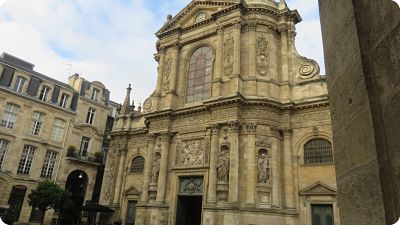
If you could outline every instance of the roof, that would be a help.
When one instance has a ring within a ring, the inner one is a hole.
[[[45,80],[65,88],[70,90],[76,92],[69,84],[65,83],[40,73],[33,70],[34,65],[33,64],[21,59],[9,54],[4,52],[0,57],[0,63],[1,63],[14,68],[25,72],[29,74],[42,80]]]

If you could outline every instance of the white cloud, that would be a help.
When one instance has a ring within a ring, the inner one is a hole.
[[[0,52],[4,51],[36,64],[35,70],[62,81],[67,82],[69,68],[68,64],[72,64],[72,73],[77,72],[89,80],[98,80],[104,83],[111,91],[112,99],[122,103],[125,93],[128,82],[133,84],[133,99],[144,101],[154,89],[157,75],[157,66],[153,58],[156,39],[154,34],[163,23],[167,14],[175,14],[191,0],[154,0],[150,1],[142,0],[73,0],[69,1],[57,0],[18,0],[8,1],[0,0]],[[313,31],[318,30],[318,21],[311,21],[305,20],[298,27],[298,49],[301,54],[313,58],[320,57],[322,53],[322,46],[319,34]],[[315,8],[308,10],[303,1],[317,2],[315,0],[292,0],[287,3],[292,8],[298,7],[304,18],[312,18],[315,13]]]

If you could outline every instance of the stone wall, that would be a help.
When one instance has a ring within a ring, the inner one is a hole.
[[[400,80],[400,11],[398,5],[390,0],[373,1],[363,0],[319,0],[324,47],[328,86],[330,96],[336,164],[339,206],[341,213],[341,224],[393,224],[399,216],[400,212],[398,193],[399,189],[400,143],[398,128],[400,124],[399,90]]]

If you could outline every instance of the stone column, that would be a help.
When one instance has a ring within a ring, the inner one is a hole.
[[[249,59],[248,63],[249,67],[249,76],[251,76],[255,77],[257,72],[256,71],[256,23],[254,22],[248,23],[249,46],[248,48],[249,52]]]
[[[288,40],[287,31],[286,29],[282,29],[281,31],[280,29],[281,39],[281,80],[284,82],[288,82],[289,80],[288,67],[289,69],[288,62]]]
[[[143,181],[143,185],[141,197],[140,201],[142,202],[146,202],[150,199],[147,198],[149,197],[148,193],[151,176],[152,166],[152,164],[154,157],[155,137],[155,135],[153,134],[149,134],[148,137],[148,142],[147,157],[145,163],[144,176]]]
[[[280,163],[281,159],[280,142],[280,135],[279,128],[275,127],[270,127],[270,134],[272,141],[271,145],[272,151],[272,183],[272,207],[276,208],[280,208],[281,206],[281,170]]]
[[[230,151],[230,159],[229,180],[229,185],[228,204],[235,205],[238,203],[238,196],[239,178],[238,180],[239,174],[239,131],[240,125],[238,121],[231,121],[230,123],[229,121],[230,128],[229,133],[230,131],[229,139],[231,144]]]
[[[168,167],[168,158],[169,148],[170,134],[167,132],[161,134],[161,157],[160,168],[157,185],[157,191],[156,202],[161,203],[165,202],[164,201],[166,186]]]
[[[175,93],[176,91],[176,80],[178,76],[179,55],[181,44],[178,42],[176,42],[173,47],[172,60],[171,72],[170,77],[171,75],[170,86],[170,91],[171,93]]]
[[[294,197],[293,170],[292,161],[293,157],[292,150],[292,129],[288,128],[287,128],[282,129],[282,130],[284,138],[284,155],[283,159],[284,163],[284,172],[285,202],[286,208],[289,208],[294,209]]]
[[[216,58],[215,67],[216,65],[214,77],[213,83],[214,81],[213,90],[213,96],[219,96],[220,94],[220,85],[222,80],[223,68],[223,46],[224,30],[223,26],[220,26],[217,30],[218,35],[217,42],[216,54]]]
[[[219,142],[220,128],[218,124],[212,125],[211,149],[210,154],[210,169],[209,173],[208,194],[208,199],[207,203],[213,205],[215,205],[217,201],[216,200],[217,179],[217,166],[219,147]]]
[[[256,170],[257,172],[256,153],[256,148],[255,144],[256,140],[256,126],[258,126],[254,123],[248,123],[247,125],[246,123],[247,141],[247,147],[246,151],[247,155],[247,179],[246,184],[247,182],[246,188],[247,186],[246,195],[246,204],[249,206],[255,206],[255,186],[257,182],[257,175]]]
[[[161,47],[159,51],[157,57],[156,55],[156,60],[157,60],[159,64],[158,65],[158,72],[157,83],[156,90],[155,92],[157,96],[160,96],[161,94],[162,83],[163,77],[163,68],[165,59],[166,49],[163,47]]]
[[[233,67],[231,83],[231,93],[235,93],[239,92],[240,86],[240,80],[241,64],[241,29],[242,25],[240,21],[239,21],[234,24],[233,40],[234,38],[233,49]]]
[[[123,176],[127,150],[126,147],[124,149],[120,149],[119,155],[120,159],[118,169],[118,173],[116,182],[114,195],[114,199],[113,203],[116,204],[120,203],[119,202],[121,190]]]

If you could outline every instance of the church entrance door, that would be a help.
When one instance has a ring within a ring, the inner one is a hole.
[[[176,225],[201,225],[202,212],[202,208],[203,182],[203,177],[197,176],[191,177],[180,177],[179,182],[179,189],[177,205]]]
[[[177,214],[176,221],[177,221],[176,225],[201,225],[202,202],[202,196],[178,196]]]

